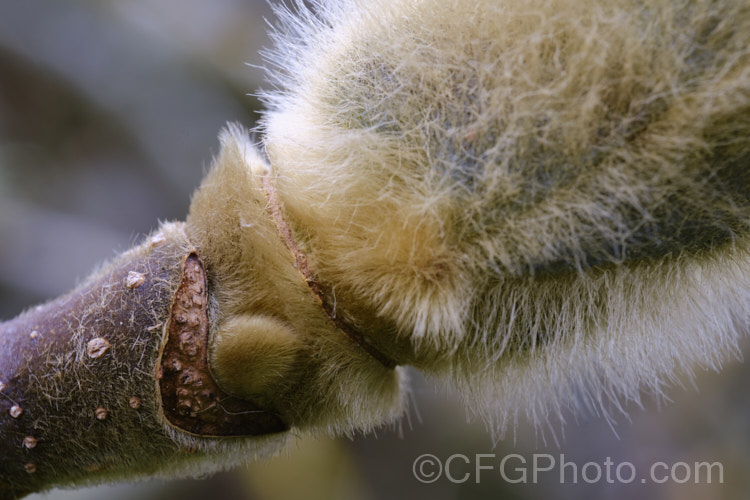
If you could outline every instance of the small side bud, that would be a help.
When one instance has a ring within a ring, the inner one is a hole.
[[[224,322],[220,327],[212,353],[213,370],[220,385],[231,394],[248,399],[273,395],[291,372],[301,345],[299,338],[291,328],[278,320],[263,316],[239,316]]]

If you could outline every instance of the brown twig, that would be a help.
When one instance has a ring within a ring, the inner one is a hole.
[[[169,224],[164,234],[157,234],[143,244],[127,252],[75,290],[58,299],[29,310],[14,319],[0,324],[0,500],[13,499],[56,485],[94,482],[103,478],[132,478],[155,473],[167,464],[174,466],[206,452],[188,444],[197,435],[265,434],[287,429],[277,417],[248,403],[228,397],[213,381],[206,365],[207,326],[205,278],[200,262],[179,225]],[[186,372],[173,371],[179,386],[164,383],[171,378],[157,376],[164,373],[161,352],[173,353],[167,339],[174,339],[179,354],[184,324],[170,318],[183,312],[183,305],[198,303],[197,318],[191,318],[203,335],[192,338],[200,358],[187,356],[195,366],[188,367],[197,377],[192,381],[181,380]],[[193,390],[201,403],[205,399],[202,390],[208,391],[215,408],[230,406],[234,413],[248,413],[252,418],[224,418],[226,412],[188,412],[177,424],[169,418],[179,412],[177,395]],[[201,425],[186,428],[186,421]],[[182,439],[175,439],[174,433],[182,433]]]

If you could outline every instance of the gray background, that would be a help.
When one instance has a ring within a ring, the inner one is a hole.
[[[26,307],[62,293],[84,277],[99,262],[125,249],[163,220],[183,219],[193,190],[218,149],[217,132],[229,120],[252,126],[260,103],[249,94],[263,84],[258,48],[268,44],[264,16],[273,17],[264,2],[245,0],[144,0],[122,1],[7,0],[0,3],[0,318],[10,318]],[[284,456],[261,464],[253,464],[204,480],[129,484],[74,491],[53,491],[36,499],[226,499],[513,498],[688,499],[750,498],[750,397],[747,390],[750,367],[732,359],[719,374],[699,371],[695,384],[684,378],[666,394],[672,401],[660,406],[647,396],[644,409],[629,405],[629,418],[618,416],[613,424],[595,416],[568,417],[566,426],[553,425],[561,444],[555,444],[550,429],[537,429],[525,423],[495,446],[482,421],[469,422],[459,400],[414,374],[414,405],[398,429],[384,428],[374,435],[342,439],[303,439]],[[653,483],[609,484],[604,478],[594,484],[559,484],[559,470],[541,475],[539,484],[507,484],[496,469],[457,485],[444,477],[432,484],[422,484],[412,476],[412,462],[425,452],[446,459],[453,454],[464,454],[472,463],[461,468],[462,457],[455,461],[454,478],[474,471],[476,453],[495,454],[481,463],[496,465],[505,455],[516,452],[531,462],[534,453],[547,453],[579,464],[629,461],[644,474],[653,462],[722,461],[725,484]]]

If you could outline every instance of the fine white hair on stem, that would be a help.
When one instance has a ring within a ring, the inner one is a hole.
[[[474,406],[504,430],[521,411],[542,422],[565,407],[602,409],[638,398],[642,388],[658,393],[679,374],[698,366],[718,367],[748,328],[750,281],[750,3],[725,0],[605,0],[459,0],[437,1],[335,0],[277,9],[281,22],[274,34],[275,48],[266,53],[273,90],[261,94],[269,109],[263,119],[264,144],[288,213],[320,275],[398,325],[398,337],[408,339],[420,355],[419,368],[452,381]]]

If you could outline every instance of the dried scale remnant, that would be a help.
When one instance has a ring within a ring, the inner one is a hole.
[[[32,449],[36,447],[38,443],[38,441],[35,437],[31,436],[28,436],[24,438],[23,442],[23,446],[28,449]]]
[[[39,332],[37,330],[33,330],[29,335],[30,339],[35,339],[39,336]]]
[[[138,288],[144,284],[146,278],[144,274],[139,272],[134,271],[130,271],[126,279],[126,287],[130,289]]]
[[[205,272],[197,254],[191,254],[184,262],[182,282],[175,295],[167,338],[160,365],[154,377],[159,381],[164,414],[167,420],[176,427],[197,435],[214,436],[258,435],[278,432],[288,429],[279,417],[271,411],[266,411],[249,402],[230,396],[218,386],[209,369],[207,348],[208,340],[207,294]]]
[[[107,353],[112,345],[104,338],[94,338],[88,342],[87,347],[87,352],[88,356],[95,359],[100,357]]]
[[[12,417],[17,419],[21,416],[24,410],[20,406],[16,405],[14,405],[10,408],[9,412]]]
[[[368,342],[367,338],[336,315],[335,307],[328,301],[326,291],[309,267],[308,259],[295,240],[291,230],[283,215],[279,200],[278,193],[272,182],[267,174],[262,177],[261,182],[268,201],[268,209],[275,223],[280,236],[295,260],[295,266],[308,287],[309,291],[325,312],[332,325],[385,367],[391,369],[395,368],[398,364],[387,355],[382,352],[376,347]]]
[[[141,398],[134,396],[129,399],[129,406],[133,409],[139,409],[141,406],[142,402]]]
[[[6,384],[2,382],[0,382],[0,392],[3,392],[5,390],[6,386]]]
[[[109,415],[109,411],[106,409],[102,407],[97,407],[95,411],[95,416],[97,420],[103,421],[107,419]]]
[[[32,474],[36,472],[37,471],[37,467],[36,464],[32,463],[26,463],[24,467],[25,471],[29,474]]]

